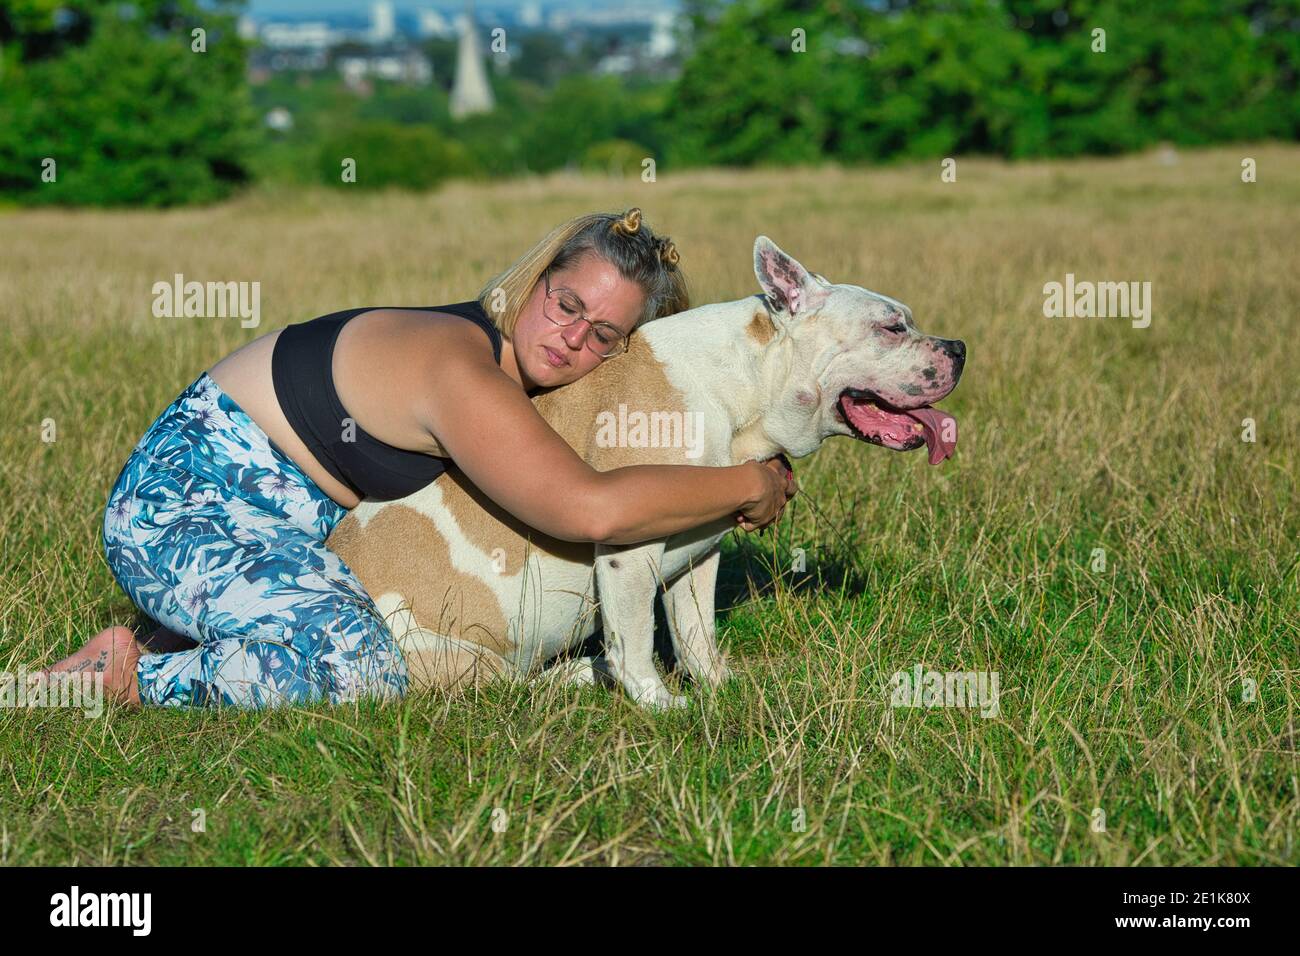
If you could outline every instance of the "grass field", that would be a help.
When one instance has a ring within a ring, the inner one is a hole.
[[[963,426],[956,458],[943,465],[838,438],[795,467],[804,489],[774,535],[728,538],[720,590],[719,639],[739,676],[714,698],[691,686],[689,710],[655,717],[608,691],[494,687],[473,697],[262,713],[107,710],[98,720],[65,710],[0,710],[0,861],[13,864],[514,864],[1297,864],[1300,814],[1297,514],[1300,354],[1300,148],[1264,145],[1158,157],[1024,164],[960,159],[957,183],[941,183],[938,163],[876,170],[697,172],[649,183],[564,177],[448,188],[430,196],[257,193],[220,207],[159,213],[11,211],[0,217],[0,548],[0,671],[48,665],[111,623],[144,625],[104,563],[99,532],[109,487],[142,431],[185,385],[238,345],[279,325],[358,305],[420,305],[464,299],[556,222],[577,212],[636,204],[678,243],[697,304],[754,293],[750,245],[763,232],[814,270],[901,298],[925,331],[967,341],[967,372],[946,407]],[[150,286],[179,272],[188,279],[261,281],[262,326],[243,330],[236,319],[154,319]],[[1080,280],[1152,282],[1153,320],[1142,330],[1123,318],[1044,318],[1043,285],[1069,273]],[[997,672],[1000,712],[890,706],[891,675],[913,669]],[[1240,182],[1242,156],[1258,160],[1258,183]],[[806,572],[791,571],[796,547],[806,553]],[[42,441],[43,420],[53,419],[58,440]]]

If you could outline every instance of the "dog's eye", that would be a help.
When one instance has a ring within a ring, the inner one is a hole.
[[[900,322],[896,322],[882,327],[884,331],[895,333],[901,333],[906,331],[906,326]]]

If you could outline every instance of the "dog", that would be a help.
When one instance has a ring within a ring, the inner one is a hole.
[[[624,355],[598,366],[578,381],[532,396],[539,413],[592,467],[603,471],[634,464],[731,465],[778,456],[805,457],[832,435],[846,436],[899,451],[927,446],[932,465],[951,455],[956,443],[956,420],[931,406],[956,387],[965,363],[965,343],[919,333],[908,308],[895,299],[809,271],[764,235],[753,246],[754,269],[762,293],[736,301],[707,305],[649,322],[636,330]],[[735,526],[734,516],[663,539],[628,545],[561,542],[526,526],[488,499],[452,466],[439,479],[405,498],[383,502],[363,501],[336,526],[326,543],[355,571],[403,649],[413,689],[462,688],[489,680],[561,676],[574,683],[616,680],[637,703],[654,708],[681,707],[688,699],[667,689],[653,662],[654,596],[661,589],[675,656],[697,682],[714,689],[730,675],[715,638],[714,595],[722,537]],[[605,654],[544,665],[586,640],[602,627]]]

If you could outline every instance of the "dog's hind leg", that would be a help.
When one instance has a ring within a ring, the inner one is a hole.
[[[654,621],[654,598],[660,579],[660,572],[665,546],[663,540],[638,545],[616,546],[595,544],[595,569],[601,618],[605,635],[605,656],[610,672],[639,704],[652,707],[682,707],[688,702],[685,697],[673,695],[664,684],[655,667],[653,656]]]
[[[715,549],[671,584],[662,598],[668,627],[676,656],[695,680],[715,689],[731,675],[716,642],[715,603],[715,590],[720,560],[720,549]]]
[[[409,693],[436,688],[455,690],[481,685],[491,680],[515,677],[518,670],[514,664],[488,647],[470,640],[453,638],[420,625],[408,602],[397,592],[379,594],[375,602],[389,630],[396,640],[406,662],[409,676]]]
[[[415,692],[436,688],[448,690],[462,690],[494,680],[513,678],[516,669],[507,660],[484,646],[438,634],[423,628],[415,627],[408,630],[397,640],[407,664],[409,676],[409,691]]]
[[[557,681],[564,685],[577,686],[616,686],[617,682],[609,670],[604,656],[599,657],[583,657],[559,662],[543,670],[535,680],[539,683],[546,681]]]

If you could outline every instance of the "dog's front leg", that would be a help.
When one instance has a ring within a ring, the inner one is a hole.
[[[715,549],[700,561],[696,562],[669,587],[663,598],[665,613],[675,653],[692,677],[708,687],[716,688],[731,675],[716,644],[715,603],[715,589],[720,560],[720,549]]]
[[[654,599],[661,577],[660,570],[665,549],[663,541],[626,546],[595,545],[595,567],[598,596],[605,640],[606,669],[639,704],[654,707],[672,707],[685,706],[687,698],[671,694],[656,670],[653,657],[654,619]]]

